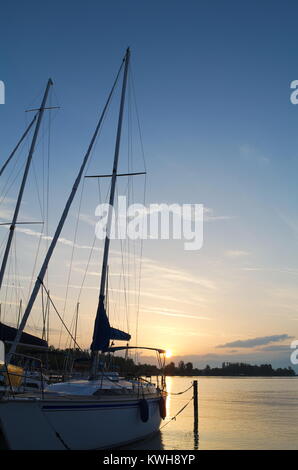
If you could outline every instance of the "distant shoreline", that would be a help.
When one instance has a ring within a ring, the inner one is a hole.
[[[254,375],[166,375],[166,377],[186,377],[190,378],[194,377],[196,378],[200,377],[205,378],[261,378],[269,378],[267,379],[276,378],[298,378],[298,375],[288,375],[283,376],[282,374],[281,376],[275,375],[269,376],[263,375],[265,376],[258,375],[252,376]]]
[[[291,367],[274,369],[271,364],[254,365],[245,363],[237,363],[223,362],[221,367],[211,367],[207,364],[205,368],[203,369],[194,368],[192,362],[185,363],[181,360],[176,368],[174,361],[165,366],[165,375],[170,376],[184,376],[227,377],[296,377],[295,371]]]

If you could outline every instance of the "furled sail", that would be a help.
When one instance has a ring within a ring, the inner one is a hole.
[[[95,321],[94,331],[93,338],[91,346],[91,351],[100,351],[104,352],[108,350],[110,340],[116,340],[129,341],[132,337],[127,333],[122,331],[111,327],[107,316],[106,311],[104,304],[104,297],[100,295],[100,299],[98,309]]]

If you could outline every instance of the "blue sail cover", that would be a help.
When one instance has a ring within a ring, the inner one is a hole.
[[[94,328],[93,338],[91,346],[91,351],[100,351],[104,352],[108,350],[110,340],[117,340],[128,341],[132,338],[129,334],[117,329],[111,327],[108,319],[104,305],[104,297],[100,297]]]

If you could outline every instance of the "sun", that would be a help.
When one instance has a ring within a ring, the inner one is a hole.
[[[166,350],[165,357],[168,358],[172,357],[172,351],[170,350]]]

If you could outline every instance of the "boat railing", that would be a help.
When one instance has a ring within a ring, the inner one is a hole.
[[[33,389],[34,388],[36,392],[40,392],[41,398],[44,398],[45,375],[41,359],[24,354],[14,353],[9,364],[5,363],[1,366],[0,372],[4,379],[4,394],[8,394],[15,396],[16,394],[25,392],[28,388]]]

